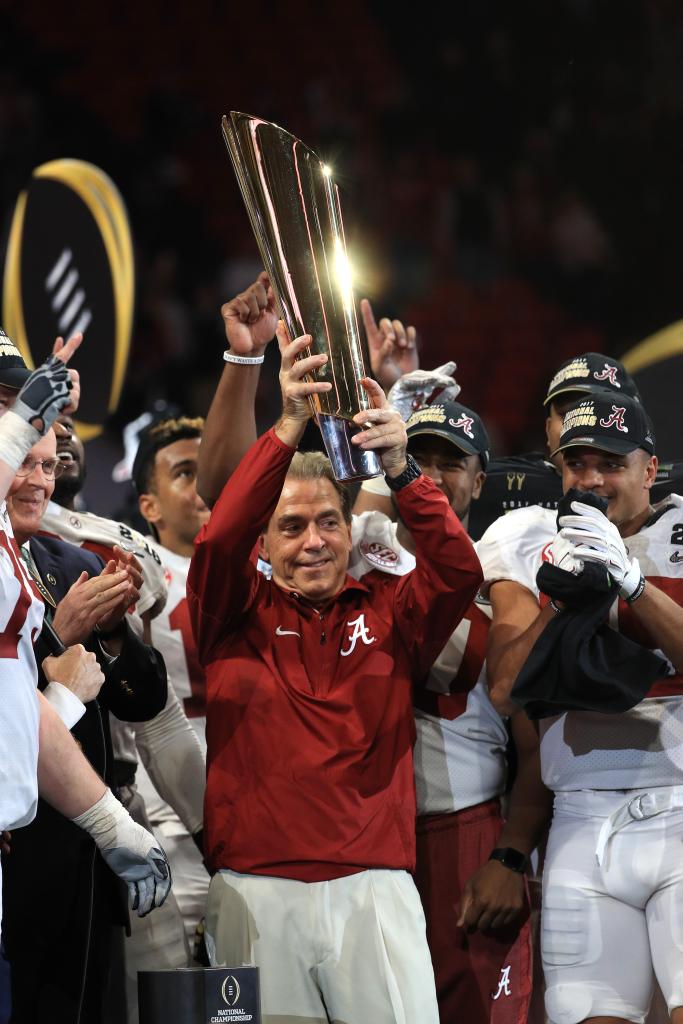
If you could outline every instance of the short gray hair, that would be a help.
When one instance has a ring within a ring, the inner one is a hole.
[[[321,452],[315,451],[311,452],[297,452],[293,458],[287,476],[296,479],[305,480],[326,479],[330,481],[339,496],[342,514],[345,522],[350,523],[352,518],[351,507],[351,495],[346,485],[338,481],[335,477],[330,460]]]

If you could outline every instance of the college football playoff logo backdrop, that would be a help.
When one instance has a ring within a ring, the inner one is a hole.
[[[660,459],[683,461],[683,436],[681,430],[681,406],[683,394],[683,321],[678,321],[647,338],[635,346],[621,358],[626,369],[636,381],[645,407],[654,422],[658,455]]]
[[[99,435],[108,414],[114,411],[121,394],[129,352],[134,304],[134,267],[132,243],[126,210],[116,186],[98,167],[80,160],[60,159],[42,165],[34,171],[28,186],[18,197],[11,224],[4,267],[2,324],[31,368],[45,360],[57,335],[66,338],[81,330],[86,338],[74,362],[82,377],[82,394],[78,417],[79,432],[85,441]]]

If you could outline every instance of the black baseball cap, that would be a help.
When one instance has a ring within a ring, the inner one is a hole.
[[[19,350],[0,326],[0,385],[13,388],[20,389],[31,374],[31,370],[27,367]]]
[[[475,454],[479,456],[485,471],[490,457],[490,441],[482,420],[477,413],[457,402],[444,401],[425,406],[413,412],[406,422],[408,441],[420,435],[436,435],[442,437],[469,455]]]
[[[575,391],[592,393],[602,390],[610,391],[640,400],[640,396],[636,384],[620,361],[600,353],[589,352],[565,361],[558,369],[551,380],[544,403],[546,405],[562,394]]]
[[[640,448],[650,455],[655,453],[655,437],[652,424],[642,404],[634,398],[624,395],[617,397],[611,392],[601,391],[586,397],[570,406],[565,413],[559,446],[552,455],[571,447],[586,446],[617,454],[626,454]]]

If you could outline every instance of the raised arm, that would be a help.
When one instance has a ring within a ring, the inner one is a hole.
[[[61,337],[56,340],[52,355],[28,377],[14,401],[12,409],[0,417],[0,501],[4,501],[18,469],[31,448],[45,435],[60,412],[76,410],[80,393],[78,371],[67,369],[66,364],[82,342],[82,334],[76,334],[65,344]]]
[[[253,599],[260,579],[251,557],[258,538],[276,507],[289,466],[312,412],[308,396],[331,389],[331,383],[304,381],[307,374],[323,365],[328,356],[320,354],[301,359],[296,358],[310,343],[310,336],[303,336],[291,343],[281,322],[278,327],[278,339],[281,355],[280,383],[282,394],[282,414],[274,427],[251,446],[226,484],[208,522],[198,535],[188,577],[188,605],[200,661],[205,664],[214,645],[236,626]]]
[[[256,439],[255,401],[260,373],[260,363],[235,363],[227,361],[225,365],[206,419],[198,459],[197,491],[208,506],[212,507],[239,461]],[[263,271],[254,283],[221,308],[229,354],[261,360],[268,344],[274,336],[277,324],[275,297],[267,274]]]
[[[353,437],[353,444],[378,451],[390,486],[402,485],[395,492],[399,512],[414,539],[416,551],[416,569],[401,579],[396,589],[395,609],[402,635],[406,637],[415,663],[416,679],[424,675],[431,666],[474,597],[482,580],[481,568],[472,544],[441,491],[419,469],[414,461],[406,458],[407,439],[405,425],[399,412],[391,406],[376,382],[367,379],[363,383],[375,407],[354,416],[355,422],[367,428]],[[406,473],[415,477],[405,483]]]
[[[213,507],[231,474],[256,437],[255,401],[260,374],[260,363],[229,362],[225,365],[205,422],[198,463],[197,491],[208,506]],[[275,334],[277,322],[276,300],[267,274],[263,271],[254,283],[222,307],[221,312],[224,322],[229,354],[239,357],[262,359],[265,349]],[[416,331],[414,327],[405,328],[400,321],[383,318],[377,325],[370,303],[365,298],[361,303],[361,314],[367,334],[372,374],[387,390],[400,375],[418,367]]]

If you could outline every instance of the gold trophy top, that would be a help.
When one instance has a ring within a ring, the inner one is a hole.
[[[288,332],[293,339],[307,333],[313,338],[308,354],[327,353],[328,361],[315,377],[332,383],[331,391],[313,397],[317,414],[348,419],[371,404],[359,382],[368,373],[369,363],[365,341],[359,330],[337,187],[332,180],[331,171],[314,152],[288,131],[262,119],[234,111],[222,118],[222,129],[264,265],[268,273]],[[379,472],[375,467],[363,476]]]

